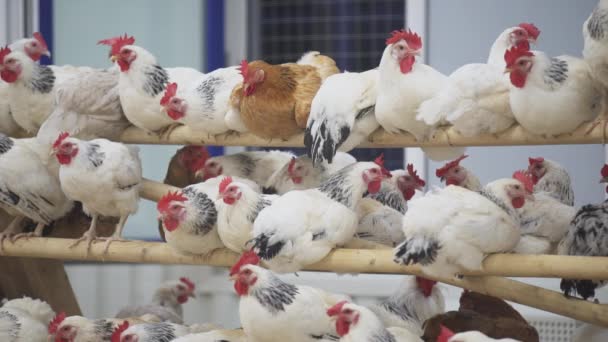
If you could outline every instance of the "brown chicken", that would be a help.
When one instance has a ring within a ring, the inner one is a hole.
[[[200,182],[195,176],[196,172],[203,168],[207,160],[210,156],[205,146],[188,145],[178,150],[175,155],[171,158],[164,181],[163,183],[181,188]],[[165,241],[164,232],[161,222],[159,220],[159,233],[163,241]]]
[[[447,312],[436,316],[428,320],[424,324],[424,334],[422,340],[435,342],[440,333],[440,325],[444,326],[456,333],[474,330],[479,331],[490,337],[497,339],[504,338],[512,338],[524,342],[539,342],[539,337],[538,333],[534,327],[528,324],[526,320],[511,306],[501,299],[465,290],[461,296],[459,310]]]
[[[243,83],[234,88],[231,95],[231,103],[234,108],[239,111],[244,125],[254,134],[267,139],[279,138],[284,140],[303,131],[306,127],[312,101],[318,90],[324,78],[339,71],[331,58],[321,55],[317,52],[312,52],[303,56],[299,63],[290,63],[278,65],[272,65],[259,60],[248,63],[245,59],[241,64],[240,70],[243,76]]]

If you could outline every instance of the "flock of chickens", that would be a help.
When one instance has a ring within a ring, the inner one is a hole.
[[[105,240],[105,253],[113,241],[120,240],[127,217],[137,211],[143,174],[137,148],[114,142],[130,124],[165,138],[177,125],[212,136],[249,132],[267,139],[286,139],[303,131],[307,155],[296,156],[289,152],[259,151],[209,158],[203,147],[188,146],[180,150],[172,162],[166,181],[183,189],[162,196],[157,205],[161,236],[178,253],[203,256],[224,246],[243,255],[230,272],[241,300],[241,323],[250,341],[272,341],[278,338],[299,341],[417,341],[421,335],[421,323],[438,312],[419,314],[409,301],[368,309],[316,289],[284,283],[274,273],[296,272],[324,258],[332,249],[363,240],[393,249],[396,263],[418,264],[432,278],[456,277],[464,270],[479,270],[488,253],[515,253],[608,256],[607,203],[575,208],[570,178],[559,164],[543,158],[530,158],[526,169],[484,185],[460,163],[466,157],[459,148],[425,148],[430,159],[452,160],[435,172],[447,185],[413,197],[427,185],[411,164],[400,170],[386,170],[382,156],[371,162],[357,161],[347,153],[380,126],[390,133],[411,133],[418,140],[429,139],[438,126],[450,125],[464,136],[501,133],[516,122],[532,133],[552,136],[570,132],[604,112],[608,77],[608,0],[602,0],[582,27],[585,40],[584,60],[567,56],[553,57],[529,49],[541,32],[529,22],[504,30],[493,44],[486,64],[466,64],[448,77],[416,60],[422,49],[422,39],[410,30],[393,31],[377,68],[359,73],[339,72],[332,58],[310,51],[295,63],[276,65],[253,61],[203,74],[191,68],[162,68],[153,56],[126,34],[98,42],[111,47],[110,58],[116,65],[104,70],[81,67],[40,65],[37,61],[49,52],[40,33],[0,49],[0,132],[0,175],[0,208],[15,218],[0,235],[0,250],[7,241],[41,235],[46,227],[77,209],[91,217],[89,228],[73,245]],[[563,293],[590,298],[603,282],[562,279]],[[148,342],[134,323],[119,325],[112,342]],[[60,323],[71,318],[57,318],[51,326],[58,342],[82,341]],[[113,233],[109,238],[96,236],[102,217],[119,218]],[[416,317],[418,327],[401,331],[386,330],[389,321]],[[427,299],[434,292],[431,281],[416,277],[415,285]],[[21,233],[26,219],[35,222],[34,232]],[[608,182],[608,164],[601,170],[602,182]],[[157,326],[150,329],[161,333],[177,329]],[[104,333],[114,329],[116,324],[103,325]],[[455,336],[450,341],[474,341]],[[27,307],[43,305],[25,300]]]
[[[0,308],[0,337],[2,341],[23,342],[218,342],[326,341],[395,342],[399,341],[456,342],[509,341],[539,342],[539,335],[535,328],[528,324],[516,310],[500,299],[468,291],[462,292],[459,310],[446,312],[444,297],[434,281],[407,275],[396,291],[384,300],[367,306],[356,305],[348,295],[329,293],[317,288],[286,283],[271,271],[258,266],[259,256],[249,251],[229,270],[239,299],[239,315],[242,328],[227,330],[210,323],[184,324],[182,305],[195,296],[196,284],[187,278],[165,282],[156,290],[149,304],[128,306],[120,309],[114,318],[90,319],[80,316],[67,316],[62,312],[57,313],[45,302],[27,297],[5,301]]]

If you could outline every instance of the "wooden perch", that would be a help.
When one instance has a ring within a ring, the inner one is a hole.
[[[44,238],[32,238],[28,240],[19,240],[15,244],[5,243],[4,251],[0,255],[90,261],[205,265],[230,267],[237,261],[238,255],[228,250],[217,250],[205,257],[198,257],[178,255],[166,243],[136,241],[116,242],[111,245],[107,255],[102,255],[103,243],[94,244],[88,257],[83,243],[71,249],[67,247],[74,241],[70,239]],[[493,276],[466,276],[463,280],[437,278],[442,282],[483,293],[599,325],[608,326],[608,306],[575,299],[569,299],[557,292]],[[608,279],[608,258],[597,257],[529,256],[493,255],[484,264],[486,269],[484,274],[489,275],[518,276],[522,274],[527,276],[533,273],[537,276],[561,276],[574,278],[586,275],[593,275],[597,278]],[[347,273],[387,273],[424,275],[418,266],[403,267],[392,262],[392,250],[368,250],[336,249],[323,260],[306,268],[308,270]],[[526,258],[535,259],[530,263],[522,262]],[[533,267],[541,267],[533,272]],[[480,273],[465,273],[475,275]]]
[[[437,130],[432,138],[423,142],[416,141],[412,135],[408,134],[392,135],[380,129],[371,134],[366,142],[362,143],[359,147],[376,148],[428,147],[449,146],[494,146],[527,145],[585,144],[597,144],[606,142],[606,134],[603,121],[586,135],[586,131],[592,126],[589,122],[582,125],[572,133],[563,134],[557,137],[544,137],[532,134],[517,125],[497,135],[484,135],[472,137],[465,137],[450,128],[441,128]],[[125,143],[140,144],[147,144],[184,145],[188,144],[203,145],[244,146],[279,147],[303,147],[303,134],[296,135],[285,141],[278,139],[269,140],[260,138],[251,134],[244,134],[228,136],[224,134],[209,138],[205,133],[194,133],[188,128],[184,126],[177,128],[167,137],[163,138],[134,127],[128,128],[122,135],[120,140]]]
[[[160,199],[162,197],[170,191],[177,191],[181,189],[179,188],[158,182],[146,179],[144,179],[141,186],[140,191],[140,196],[145,199],[156,202],[158,202]]]

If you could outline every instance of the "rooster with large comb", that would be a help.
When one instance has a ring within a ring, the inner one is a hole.
[[[232,106],[239,113],[244,124],[250,132],[267,139],[286,139],[302,131],[306,126],[311,107],[311,103],[325,77],[332,73],[338,72],[335,62],[328,57],[323,56],[316,52],[309,52],[302,57],[298,63],[289,63],[277,65],[272,65],[260,60],[250,62],[243,60],[240,67],[240,71],[243,76],[243,83],[234,88],[231,97]],[[333,72],[328,72],[327,64]]]
[[[327,255],[333,247],[346,245],[353,237],[358,223],[357,207],[365,192],[375,193],[379,191],[383,180],[391,175],[383,166],[373,162],[358,162],[345,167],[331,176],[318,187],[313,189],[291,191],[276,199],[272,204],[261,211],[254,223],[251,245],[253,249],[271,269],[277,272],[297,272],[305,266],[319,261]]]
[[[464,270],[482,270],[482,260],[490,253],[510,252],[520,240],[520,220],[517,209],[523,207],[527,201],[534,200],[532,178],[524,172],[516,172],[512,178],[498,179],[488,184],[479,192],[473,191],[457,186],[433,189],[424,196],[408,202],[408,209],[403,219],[403,231],[406,238],[395,250],[395,262],[406,265],[419,264],[426,274],[442,277],[454,277]]]
[[[392,134],[410,133],[419,141],[425,141],[431,137],[434,127],[416,118],[418,106],[424,101],[432,97],[444,87],[447,81],[447,77],[434,69],[417,60],[422,53],[423,49],[422,37],[410,30],[392,31],[391,36],[386,41],[386,46],[378,67],[379,73],[375,111],[376,118],[381,126],[388,132]],[[423,148],[429,158],[436,160],[451,159],[463,153],[463,148]]]
[[[290,341],[299,342],[334,341],[338,339],[335,328],[325,313],[328,308],[341,301],[347,300],[346,296],[329,293],[313,287],[291,284],[284,281],[271,271],[259,266],[260,259],[252,250],[244,253],[230,271],[230,277],[234,284],[234,289],[240,298],[239,309],[240,322],[249,341]]]

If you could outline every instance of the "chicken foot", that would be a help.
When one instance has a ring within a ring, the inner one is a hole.
[[[124,216],[121,216],[114,232],[110,237],[104,238],[100,238],[97,240],[105,240],[106,242],[104,246],[103,254],[106,255],[108,254],[108,250],[111,243],[115,241],[125,241],[122,237],[122,232],[128,218],[128,215]]]
[[[28,239],[32,237],[41,237],[44,229],[46,225],[43,223],[38,223],[34,231],[35,232],[25,233],[21,233],[14,236],[11,240],[13,242],[23,238]]]
[[[90,251],[92,243],[96,238],[96,228],[98,217],[98,215],[94,214],[93,213],[91,223],[89,228],[82,236],[69,246],[69,248],[73,248],[83,241],[86,241],[87,245],[86,255],[87,254],[88,255]]]
[[[176,123],[174,123],[161,129],[157,132],[158,136],[163,140],[168,140],[173,131],[178,127],[182,125],[183,124]]]
[[[0,232],[0,251],[4,250],[3,249],[4,240],[8,238],[12,243],[13,241],[13,237],[17,232],[21,230],[21,224],[24,218],[23,216],[16,216],[11,222],[7,228],[2,232]]]

